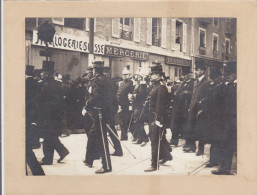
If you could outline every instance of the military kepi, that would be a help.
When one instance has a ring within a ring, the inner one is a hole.
[[[152,65],[150,66],[151,72],[150,74],[161,74],[163,71],[161,63],[157,62],[152,62]]]
[[[93,62],[93,68],[103,68],[104,66],[104,61],[97,61]]]

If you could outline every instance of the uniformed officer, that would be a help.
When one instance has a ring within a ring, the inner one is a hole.
[[[130,103],[128,96],[133,94],[133,83],[131,80],[130,76],[130,72],[127,65],[127,67],[124,67],[123,72],[122,70],[123,81],[120,82],[119,87],[117,94],[118,103],[119,107],[118,111],[120,128],[121,128],[121,140],[127,140],[128,138],[128,130],[130,118],[131,113],[129,109]]]
[[[69,153],[68,149],[60,142],[59,137],[62,133],[62,129],[64,128],[63,119],[63,96],[62,92],[61,87],[54,79],[54,66],[51,64],[43,63],[43,68],[45,76],[45,83],[42,89],[39,102],[39,118],[44,140],[43,146],[43,150],[44,156],[40,163],[43,165],[50,165],[53,163],[54,151],[55,149],[60,156],[59,162],[61,162]]]
[[[32,76],[33,72],[34,66],[28,65],[26,67],[26,162],[29,167],[30,168],[33,175],[45,175],[45,174],[42,168],[37,160],[35,155],[32,149],[33,149],[33,145],[34,141],[38,135],[37,135],[35,130],[37,127],[36,121],[38,120],[36,119],[37,113],[37,92],[38,84],[36,80],[34,80]]]
[[[171,145],[173,145],[178,146],[179,138],[179,134],[184,134],[185,131],[187,118],[188,110],[191,99],[194,86],[194,81],[192,78],[192,72],[190,67],[182,67],[182,74],[184,78],[184,80],[181,85],[174,99],[174,104],[172,118],[172,134]]]
[[[159,163],[162,164],[167,161],[172,160],[171,152],[171,148],[166,138],[166,134],[165,129],[167,125],[166,110],[167,103],[168,99],[168,94],[167,87],[160,83],[162,72],[162,65],[159,63],[154,63],[151,67],[151,82],[154,84],[150,93],[149,104],[150,118],[151,140],[151,148],[152,152],[151,166],[144,172],[149,172],[157,170]]]
[[[132,136],[133,134],[135,144],[141,144],[141,146],[142,146],[146,145],[149,140],[146,134],[144,127],[145,115],[146,107],[147,91],[147,85],[145,80],[144,82],[144,73],[142,69],[139,69],[136,73],[136,85],[133,94],[133,110],[131,128]]]
[[[111,106],[111,97],[110,88],[108,80],[104,74],[103,75],[103,70],[104,62],[100,61],[93,62],[93,73],[94,77],[91,80],[91,89],[89,89],[90,93],[89,98],[86,103],[86,105],[82,111],[82,115],[88,114],[92,117],[93,123],[92,127],[90,130],[89,134],[93,134],[92,135],[93,140],[89,138],[88,142],[94,144],[91,148],[87,147],[87,157],[89,157],[85,160],[89,163],[93,163],[94,158],[95,160],[94,152],[97,151],[102,160],[102,167],[94,173],[100,174],[112,171],[112,167],[111,162],[107,137],[107,128],[106,124],[108,121],[108,115],[110,112]],[[92,148],[95,149],[92,153]]]

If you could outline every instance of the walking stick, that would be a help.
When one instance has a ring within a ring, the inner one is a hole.
[[[95,108],[98,112],[99,116],[99,120],[101,132],[103,144],[105,156],[107,167],[108,171],[109,170],[109,166],[107,158],[106,148],[105,143],[103,132],[102,125],[102,117],[101,108],[98,108],[94,107],[94,110]]]
[[[123,145],[134,158],[135,160],[136,158],[131,151],[127,148],[125,144],[124,145],[122,141],[121,143],[121,141],[118,137],[113,131],[109,125],[107,123],[106,125],[114,136],[118,139],[121,144],[122,145]]]
[[[157,170],[159,170],[159,161],[160,147],[160,134],[161,134],[158,129],[158,144],[157,157]]]
[[[132,112],[129,124],[127,132],[128,131],[129,132],[132,120],[134,113],[135,112]]]
[[[107,139],[111,146],[115,149],[113,144],[112,143],[109,139],[108,137]]]

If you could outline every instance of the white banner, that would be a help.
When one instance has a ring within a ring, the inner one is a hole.
[[[55,34],[52,43],[49,43],[49,47],[54,48],[80,52],[89,53],[89,37],[85,36],[85,37],[80,36],[76,36],[65,33],[60,33],[62,34]],[[97,54],[104,55],[105,45],[103,44],[101,44],[101,42],[97,40],[95,40],[94,49],[94,54]],[[32,43],[33,45],[44,46],[45,46],[44,42],[38,39],[37,31],[35,29],[33,32],[33,36]]]

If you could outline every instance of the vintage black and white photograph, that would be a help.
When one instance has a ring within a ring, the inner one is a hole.
[[[48,175],[144,175],[237,175],[237,18],[206,17],[168,18],[102,18],[27,18],[25,20],[25,74],[26,144],[26,176]]]

